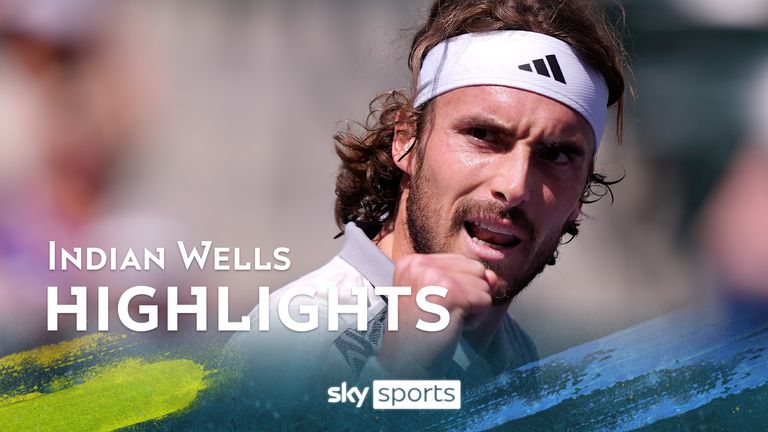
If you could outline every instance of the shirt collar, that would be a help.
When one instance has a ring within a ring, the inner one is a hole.
[[[395,267],[393,262],[380,250],[354,222],[350,222],[345,225],[344,234],[344,243],[339,256],[353,267],[367,280],[374,286],[391,286]]]

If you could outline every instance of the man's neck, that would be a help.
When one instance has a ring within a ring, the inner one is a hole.
[[[399,206],[394,221],[387,224],[383,227],[381,231],[372,241],[395,263],[400,257],[414,253],[409,237],[405,215],[406,213],[406,205],[408,190],[404,189],[401,195]]]

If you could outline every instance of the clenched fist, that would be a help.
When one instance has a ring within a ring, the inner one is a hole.
[[[398,296],[399,331],[386,331],[378,355],[379,363],[393,375],[404,378],[420,378],[443,375],[448,368],[462,331],[473,329],[486,318],[492,306],[491,292],[498,281],[498,276],[479,262],[458,254],[414,254],[401,257],[396,263],[393,282],[394,286],[412,286],[411,296]],[[450,314],[450,322],[444,330],[436,332],[428,332],[417,329],[416,325],[419,320],[434,322],[434,315],[419,308],[416,302],[418,290],[426,286],[439,286],[448,290],[444,298],[435,295],[429,298],[429,302],[443,306]]]

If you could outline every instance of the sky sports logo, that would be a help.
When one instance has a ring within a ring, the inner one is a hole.
[[[461,382],[457,380],[374,380],[372,393],[373,409],[461,409]],[[352,403],[358,408],[362,407],[369,393],[370,387],[359,388],[355,386],[347,386],[347,382],[342,382],[340,386],[330,387],[327,392],[328,396],[328,403]]]

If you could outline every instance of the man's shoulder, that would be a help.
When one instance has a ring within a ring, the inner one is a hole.
[[[533,340],[530,336],[508,312],[502,322],[492,343],[491,349],[499,358],[499,363],[504,365],[504,369],[512,369],[537,360],[539,359],[537,349]]]
[[[347,376],[349,367],[348,357],[343,355],[349,351],[349,356],[359,352],[348,344],[347,330],[352,329],[357,322],[346,313],[339,316],[338,331],[327,330],[328,310],[328,288],[334,286],[338,288],[339,304],[351,304],[352,288],[361,287],[368,288],[369,307],[368,318],[377,317],[376,312],[383,308],[381,299],[371,303],[373,290],[368,281],[351,265],[337,255],[321,267],[287,284],[270,294],[269,306],[266,310],[269,316],[270,331],[257,331],[261,308],[256,306],[250,314],[251,330],[234,335],[227,344],[227,350],[241,360],[243,364],[259,378],[268,380],[275,375],[290,374],[298,381],[310,381],[331,376]],[[304,308],[307,304],[314,312],[317,327],[311,330],[298,332],[286,328],[280,317],[281,302],[285,313],[297,322],[306,322],[308,313]],[[285,297],[291,288],[310,288],[312,293]]]
[[[348,291],[353,287],[362,287],[366,286],[366,281],[362,275],[350,264],[343,259],[338,254],[328,262],[322,266],[279,288],[270,295],[270,303],[276,303],[290,288],[310,288],[314,290],[316,294],[312,297],[318,300],[324,300],[328,288],[333,286],[338,287],[340,295],[348,294]]]
[[[329,344],[337,335],[333,332],[321,331],[325,326],[319,318],[327,317],[328,293],[328,288],[334,286],[338,288],[339,299],[341,304],[349,303],[346,299],[351,298],[352,288],[357,287],[366,287],[366,281],[360,273],[351,265],[337,255],[324,265],[281,287],[270,294],[266,311],[269,316],[270,331],[262,332],[255,329],[260,319],[261,307],[255,306],[249,315],[251,320],[251,331],[238,333],[230,339],[229,345],[238,345],[253,344],[255,339],[270,340],[278,345],[287,344],[289,340],[301,339],[305,341],[312,340],[311,345],[315,345],[319,348]],[[287,311],[291,318],[299,323],[307,319],[302,310],[303,305],[315,306],[318,316],[318,327],[315,331],[297,332],[287,329],[279,317],[280,303],[287,303]],[[303,293],[289,299],[284,297],[292,288],[304,288],[312,290],[310,295]],[[347,327],[347,317],[341,317],[340,327]]]

